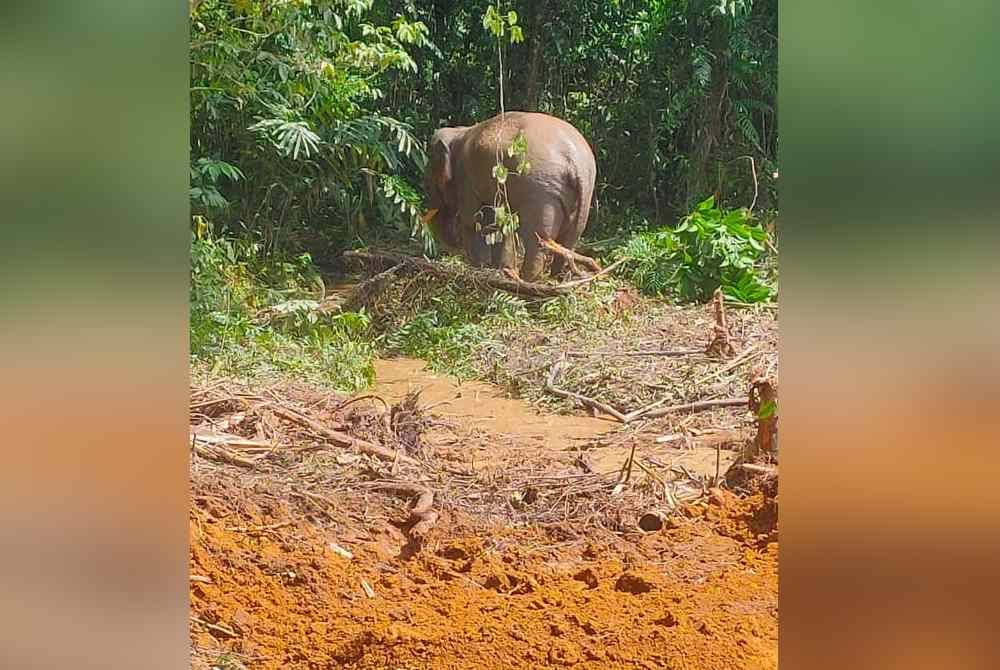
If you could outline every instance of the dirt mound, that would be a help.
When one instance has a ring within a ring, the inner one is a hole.
[[[452,534],[416,553],[408,552],[406,539],[392,524],[334,538],[328,531],[288,516],[281,508],[234,502],[233,491],[220,484],[218,490],[198,490],[190,526],[192,636],[197,667],[310,668],[633,668],[777,668],[777,543],[759,544],[748,523],[765,501],[730,499],[723,505],[696,506],[680,527],[627,544],[553,545],[535,531],[499,528],[470,534],[471,526],[457,519]]]
[[[763,487],[745,498],[711,486],[720,465],[699,475],[685,459],[692,450],[659,443],[638,431],[556,442],[544,431],[565,432],[570,416],[548,425],[544,417],[490,425],[480,397],[441,397],[426,405],[411,386],[412,373],[394,396],[346,399],[301,384],[258,388],[221,380],[193,390],[190,541],[192,654],[195,668],[639,668],[777,668],[777,567],[776,488]],[[642,533],[636,520],[649,510],[666,511],[660,532]],[[456,411],[443,417],[428,406]],[[502,407],[508,415],[525,408]]]

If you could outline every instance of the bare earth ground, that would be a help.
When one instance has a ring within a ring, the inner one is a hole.
[[[379,361],[374,396],[351,402],[318,388],[284,382],[255,387],[221,379],[192,388],[191,543],[191,638],[195,668],[625,668],[752,669],[777,667],[778,557],[776,482],[733,480],[716,488],[754,430],[746,408],[727,408],[644,421],[629,427],[579,410],[567,415],[541,411],[487,383],[456,383],[408,358]],[[711,373],[716,398],[745,389],[750,373],[707,358],[617,361],[603,356],[573,369],[583,379],[595,373],[656,379],[674,402],[692,400],[696,381]],[[764,349],[766,367],[775,355],[776,321],[760,314],[733,316],[738,355],[755,345]],[[415,493],[392,489],[400,481],[433,494],[433,519],[428,531],[416,533]],[[685,321],[672,314],[678,341],[706,331],[704,309],[691,309]],[[392,461],[360,453],[339,435],[389,447],[403,456]],[[637,517],[653,508],[672,512],[661,531],[646,533],[637,528]],[[526,367],[543,354],[536,349],[518,355]],[[642,387],[628,403],[646,402],[648,390]],[[676,346],[668,333],[650,347]],[[681,440],[655,442],[661,435],[682,435]],[[615,341],[611,331],[593,348]],[[634,468],[622,468],[634,452]]]

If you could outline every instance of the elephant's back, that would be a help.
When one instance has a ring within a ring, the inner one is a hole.
[[[592,149],[580,131],[567,121],[544,113],[513,111],[490,118],[472,127],[468,147],[474,153],[496,155],[498,139],[502,148],[508,147],[518,133],[522,131],[527,141],[529,156],[533,165],[550,164],[572,164],[580,173],[596,175],[596,163]]]

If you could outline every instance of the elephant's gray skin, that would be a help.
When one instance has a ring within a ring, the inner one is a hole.
[[[520,219],[518,234],[523,254],[520,277],[531,281],[541,274],[544,262],[536,234],[571,249],[576,245],[587,224],[596,178],[596,164],[593,152],[584,137],[569,123],[546,114],[508,111],[504,116],[502,131],[500,115],[473,126],[442,128],[435,132],[430,144],[426,183],[430,208],[438,211],[429,222],[432,233],[447,249],[463,251],[473,265],[513,268],[516,256],[512,239],[489,248],[482,230],[477,230],[476,222],[488,230],[492,222],[497,185],[492,172],[497,160],[498,148],[508,170],[507,185],[509,203]],[[508,157],[506,150],[519,130],[527,140],[530,169],[524,176],[516,173],[517,157]],[[565,260],[556,256],[550,269],[553,275],[561,274]]]

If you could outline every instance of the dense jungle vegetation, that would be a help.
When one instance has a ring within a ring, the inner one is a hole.
[[[631,257],[621,274],[646,293],[682,300],[705,300],[720,284],[732,300],[755,303],[775,296],[774,248],[764,231],[777,211],[777,0],[505,0],[190,0],[191,59],[192,356],[220,366],[235,342],[262,353],[272,367],[297,370],[314,365],[327,371],[338,360],[334,384],[363,387],[371,371],[362,363],[379,344],[369,333],[365,313],[305,318],[291,332],[262,328],[255,317],[262,308],[313,296],[321,267],[334,266],[341,250],[371,244],[388,244],[433,254],[437,251],[420,221],[425,143],[438,126],[474,124],[498,113],[501,85],[506,110],[542,111],[565,119],[580,129],[595,151],[599,171],[595,205],[583,243],[605,258]],[[323,362],[309,363],[302,348],[323,352]],[[500,16],[505,33],[496,36]]]

